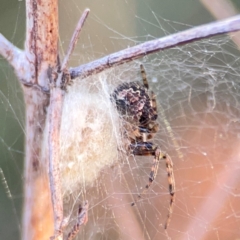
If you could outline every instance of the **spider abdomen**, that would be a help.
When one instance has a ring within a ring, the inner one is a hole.
[[[117,109],[120,114],[126,121],[136,124],[140,126],[144,126],[151,121],[155,121],[157,118],[157,114],[153,106],[152,101],[149,95],[148,89],[145,86],[138,82],[132,82],[128,83],[123,83],[117,87],[112,95],[112,99],[115,103]]]

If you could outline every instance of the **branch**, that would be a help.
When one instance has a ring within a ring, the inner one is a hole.
[[[19,56],[23,54],[23,51],[16,47],[10,42],[1,34],[0,35],[0,55],[2,55],[14,68],[15,69],[18,64],[19,60]]]
[[[70,69],[71,79],[74,79],[78,77],[84,78],[93,74],[99,73],[114,66],[117,66],[127,62],[129,62],[147,55],[153,53],[166,49],[171,48],[178,45],[183,44],[221,34],[238,31],[240,30],[240,15],[221,21],[203,25],[171,35],[158,39],[146,42],[130,48],[125,49],[89,63]]]
[[[62,89],[52,86],[50,93],[50,102],[49,111],[50,115],[49,120],[49,133],[48,137],[49,153],[49,174],[51,194],[52,204],[54,216],[54,226],[55,230],[53,239],[57,239],[62,240],[63,236],[62,235],[62,229],[61,229],[63,218],[63,203],[61,189],[61,182],[59,169],[60,161],[60,130],[62,111],[62,107],[64,99],[64,92]],[[62,78],[62,74],[59,74],[59,78]]]
[[[73,35],[71,39],[67,53],[64,59],[61,67],[63,68],[60,70],[64,71],[66,69],[70,56],[71,55],[78,40],[80,32],[90,11],[89,9],[85,9],[80,19],[79,20]]]
[[[26,56],[25,51],[23,51],[15,46],[10,42],[0,33],[0,55],[2,55],[14,69],[17,76],[19,80],[23,85],[28,86],[32,86],[34,85],[38,87],[40,86],[34,84],[27,80],[32,78],[32,72],[30,71],[31,67],[31,65],[27,59]]]
[[[59,168],[59,142],[62,108],[65,92],[64,87],[65,83],[69,78],[67,67],[67,63],[77,41],[80,32],[90,10],[86,10],[80,19],[69,46],[68,52],[63,62],[62,66],[58,65],[57,57],[58,53],[58,11],[57,0],[47,0],[43,1],[33,0],[26,0],[27,30],[25,45],[25,51],[20,50],[12,44],[4,37],[0,33],[0,54],[4,56],[13,67],[20,81],[23,85],[24,95],[26,106],[26,149],[25,172],[25,192],[22,239],[48,239],[53,233],[53,229],[52,218],[54,214],[54,236],[58,239],[62,239],[63,206]],[[49,114],[49,133],[48,137],[49,147],[49,153],[44,152],[42,157],[42,150],[43,134],[46,123],[46,111],[50,101]],[[49,79],[57,75],[51,83],[51,90],[49,86]],[[50,204],[50,190],[53,208],[53,213]],[[49,190],[48,171],[49,170],[50,188]],[[45,231],[41,230],[44,225]],[[45,211],[44,218],[41,217]],[[50,95],[45,93],[50,91]]]
[[[78,39],[79,34],[88,15],[89,11],[90,10],[86,9],[81,17],[73,34],[68,50],[67,54],[65,57],[62,65],[57,66],[53,69],[51,69],[50,78],[54,76],[57,78],[53,79],[50,79],[51,86],[50,90],[49,125],[49,136],[48,140],[49,144],[49,174],[50,182],[51,194],[54,216],[54,223],[55,229],[54,236],[50,239],[54,239],[63,240],[63,204],[61,188],[60,167],[60,130],[62,114],[62,108],[64,100],[66,83],[69,82],[70,77],[68,72],[67,65],[70,56]]]

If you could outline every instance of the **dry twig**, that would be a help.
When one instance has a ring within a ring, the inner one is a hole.
[[[196,27],[174,34],[158,39],[146,42],[130,48],[125,49],[121,51],[117,52],[96,60],[92,62],[70,69],[71,79],[74,79],[78,77],[84,78],[93,74],[96,74],[101,72],[112,67],[120,65],[134,60],[159,51],[198,40],[225,33],[239,31],[240,29],[240,15],[220,21],[212,23],[206,24]]]
[[[66,85],[69,81],[69,76],[67,68],[67,64],[70,56],[73,50],[81,30],[90,10],[86,9],[81,17],[75,30],[71,41],[68,50],[68,52],[64,59],[63,64],[58,66],[50,72],[49,78],[51,79],[50,84],[51,84],[50,93],[50,109],[49,144],[49,172],[52,201],[54,216],[54,220],[55,230],[54,237],[60,240],[63,236],[62,237],[63,231],[62,227],[63,219],[63,203],[61,189],[61,185],[59,168],[60,164],[60,141],[59,143],[60,135],[60,129],[62,113],[62,109],[64,98]]]
[[[71,55],[78,40],[79,35],[87,17],[90,11],[89,9],[85,9],[85,10],[82,15],[80,19],[79,20],[72,37],[71,39],[67,53],[64,59],[62,64],[61,69],[63,72],[67,67],[67,66],[70,56]]]

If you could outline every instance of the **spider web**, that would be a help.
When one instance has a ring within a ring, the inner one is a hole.
[[[118,157],[107,163],[96,158],[102,164],[98,173],[91,177],[88,184],[83,180],[74,184],[75,178],[71,178],[71,186],[64,196],[65,215],[70,214],[70,227],[75,221],[78,204],[87,199],[90,205],[88,222],[79,234],[79,239],[168,239],[240,239],[239,221],[240,217],[239,194],[239,150],[240,84],[238,78],[240,71],[239,51],[229,36],[224,35],[172,48],[111,70],[77,84],[79,94],[85,92],[86,105],[91,102],[93,94],[100,97],[98,109],[104,109],[109,95],[117,84],[126,81],[141,81],[139,66],[143,62],[151,89],[157,94],[160,130],[153,141],[170,155],[173,161],[176,186],[176,198],[171,221],[166,234],[163,228],[168,213],[169,197],[165,163],[160,163],[159,171],[156,179],[149,190],[138,203],[136,207],[131,207],[131,203],[147,184],[152,161],[152,157],[130,157],[122,151],[116,153]],[[201,4],[189,0],[181,1],[151,1],[113,1],[101,3],[71,0],[67,5],[64,1],[60,1],[60,39],[62,56],[69,43],[75,24],[85,7],[89,7],[91,12],[72,58],[70,66],[76,66],[136,44],[214,20]],[[21,231],[21,209],[23,198],[22,188],[23,177],[24,105],[20,88],[12,70],[2,58],[0,64],[1,79],[0,83],[0,150],[1,154],[0,165],[0,173],[2,181],[0,195],[0,232],[4,239],[20,239]],[[4,14],[0,16],[9,22],[8,29],[4,28],[0,21],[0,31],[17,45],[21,46],[24,36],[20,22],[24,22],[24,2],[15,2],[13,7],[3,5]],[[94,146],[94,151],[104,159],[109,142],[109,152],[115,151],[109,139],[114,139],[118,144],[121,140],[114,130],[114,136],[106,135],[105,145]],[[96,117],[94,127],[100,130],[104,120]],[[79,97],[74,98],[70,90],[70,96],[77,101]],[[95,131],[104,137],[104,132]],[[93,116],[99,116],[102,112],[98,112]],[[73,121],[77,121],[77,117],[73,117]]]

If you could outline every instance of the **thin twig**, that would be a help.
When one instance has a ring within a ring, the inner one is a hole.
[[[63,218],[63,203],[61,189],[61,185],[59,165],[60,157],[60,145],[59,141],[60,135],[60,126],[61,122],[62,108],[64,97],[64,91],[59,88],[54,87],[51,89],[50,102],[50,108],[49,131],[49,173],[51,192],[51,196],[54,215],[54,222],[55,230],[54,234],[58,239],[62,239],[62,229],[61,229]],[[62,74],[59,75],[62,76]]]
[[[77,43],[79,36],[80,33],[83,26],[90,11],[90,9],[85,9],[80,19],[79,20],[75,30],[71,39],[67,53],[64,59],[62,64],[61,69],[63,72],[66,69],[70,56],[74,48],[76,43]]]
[[[27,60],[26,56],[26,52],[20,49],[15,46],[9,41],[0,33],[0,55],[2,55],[9,63],[14,69],[15,72],[19,80],[23,85],[28,86],[33,86],[34,84],[29,81],[25,80],[30,78],[33,74],[29,73],[31,68],[29,63]]]
[[[179,45],[188,43],[194,41],[225,33],[239,31],[240,29],[240,15],[221,21],[216,22],[199,26],[190,29],[158,39],[146,42],[130,48],[114,53],[102,58],[86,64],[70,69],[71,80],[79,77],[83,78],[91,75],[99,73],[114,66],[117,66],[127,62],[129,62],[155,52],[173,47]]]
[[[24,52],[15,46],[10,42],[1,34],[0,35],[0,55],[2,55],[14,68],[16,71],[16,66],[19,61],[19,56]]]
[[[61,188],[60,172],[59,168],[60,164],[60,129],[62,114],[62,108],[64,99],[65,91],[64,92],[65,86],[69,79],[69,76],[67,68],[67,64],[70,56],[78,39],[79,34],[87,17],[90,10],[86,9],[80,19],[74,32],[71,40],[69,46],[68,51],[61,66],[56,66],[56,69],[53,69],[53,72],[50,72],[50,77],[55,75],[55,79],[52,79],[50,93],[50,115],[49,122],[50,120],[49,129],[49,171],[51,191],[53,209],[54,213],[54,221],[55,229],[54,236],[50,239],[56,239],[61,240],[63,237],[63,204]],[[87,210],[87,207],[83,209]]]

